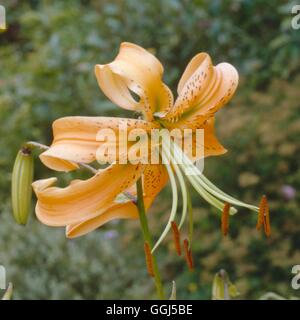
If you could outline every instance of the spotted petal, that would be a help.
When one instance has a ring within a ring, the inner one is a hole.
[[[116,135],[116,148],[118,148],[118,136],[120,128],[127,128],[128,133],[134,129],[142,129],[147,132],[152,128],[156,127],[155,124],[147,122],[143,120],[108,117],[66,117],[56,120],[53,124],[53,131],[54,139],[50,149],[40,155],[41,161],[49,168],[59,171],[69,171],[77,168],[76,162],[89,163],[93,162],[96,158],[97,149],[104,143],[99,140],[98,134],[100,129],[111,129]],[[104,160],[98,158],[101,155],[97,154],[97,159],[100,160]],[[116,155],[118,156],[118,151]]]
[[[211,117],[232,98],[238,84],[238,74],[235,68],[231,65],[227,63],[221,63],[214,67],[209,56],[204,53],[200,53],[191,60],[184,73],[178,85],[178,97],[173,107],[169,109],[167,113],[163,116],[163,120],[169,128],[177,127],[178,128],[200,128],[204,126],[205,121]]]
[[[177,90],[178,96],[176,100],[174,105],[169,109],[164,118],[171,121],[178,119],[183,113],[191,109],[205,94],[215,75],[214,74],[213,66],[210,58],[208,54],[204,53],[199,53],[192,59],[186,68],[179,82]]]

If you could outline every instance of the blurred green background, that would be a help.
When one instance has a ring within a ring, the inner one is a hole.
[[[95,63],[107,63],[115,57],[121,41],[131,41],[154,51],[165,66],[165,80],[175,92],[176,85],[188,61],[199,51],[208,51],[215,62],[228,61],[237,67],[241,76],[239,88],[233,100],[218,114],[216,126],[220,140],[229,151],[225,156],[207,159],[205,169],[206,175],[225,191],[245,201],[257,204],[262,194],[268,194],[271,209],[272,237],[267,239],[255,230],[256,216],[244,209],[231,220],[230,237],[225,239],[220,235],[220,215],[208,206],[193,192],[195,231],[193,249],[196,271],[189,273],[183,259],[177,258],[171,241],[165,240],[157,253],[166,291],[171,291],[171,280],[176,279],[178,299],[209,299],[211,295],[211,284],[214,274],[221,268],[225,268],[241,293],[241,299],[256,299],[266,291],[274,291],[287,297],[300,294],[291,288],[291,266],[300,263],[300,218],[299,205],[300,171],[299,167],[300,137],[300,31],[291,29],[291,7],[295,1],[240,0],[204,0],[186,1],[170,0],[158,1],[120,0],[24,1],[10,0],[0,2],[6,7],[8,30],[0,35],[0,257],[0,263],[6,267],[8,280],[15,284],[14,297],[18,299],[96,299],[155,298],[154,287],[145,270],[142,236],[137,221],[125,221],[107,224],[99,230],[76,240],[67,240],[62,229],[50,228],[40,224],[33,214],[27,227],[15,225],[11,214],[10,201],[10,180],[14,158],[23,141],[34,140],[47,144],[51,142],[51,124],[54,119],[70,115],[131,115],[110,103],[98,88],[93,71]],[[170,189],[166,188],[154,205],[149,216],[151,228],[155,237],[159,235],[166,221],[170,207]],[[36,160],[35,179],[55,175]],[[68,182],[72,174],[61,174],[60,178]]]

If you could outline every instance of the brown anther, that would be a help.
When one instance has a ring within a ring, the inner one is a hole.
[[[256,229],[259,231],[264,223],[264,217],[266,205],[266,197],[267,196],[263,195],[260,202],[259,206],[259,210],[257,220]]]
[[[189,241],[186,239],[185,238],[183,242],[184,246],[185,254],[186,261],[190,271],[193,271],[194,270],[194,266],[192,254],[191,249],[189,247]]]
[[[175,221],[172,221],[171,224],[173,233],[173,237],[176,251],[179,256],[181,256],[181,249],[180,236],[180,232],[177,225]]]
[[[229,226],[229,218],[230,204],[226,202],[224,205],[222,213],[221,222],[221,229],[224,236],[226,236],[228,234]]]
[[[145,258],[146,262],[147,270],[150,276],[153,277],[154,277],[153,260],[153,258],[151,252],[150,246],[148,242],[145,242],[144,245]]]
[[[263,224],[264,228],[264,231],[266,236],[269,237],[271,234],[270,220],[269,213],[269,207],[267,199],[268,198],[264,195],[263,195],[260,202],[259,207],[258,218],[256,228],[258,230],[260,230]]]
[[[270,237],[271,233],[270,218],[269,206],[267,200],[267,199],[265,196],[266,201],[265,199],[266,205],[265,203],[264,218],[264,231],[266,236],[269,237]]]

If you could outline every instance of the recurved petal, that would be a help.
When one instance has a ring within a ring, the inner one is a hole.
[[[213,115],[231,99],[238,85],[238,74],[235,68],[231,65],[227,63],[221,63],[214,67],[209,56],[205,53],[200,53],[194,57],[188,65],[178,85],[178,97],[173,107],[169,109],[163,118],[169,128],[177,127],[180,128],[201,128],[204,122]]]
[[[123,108],[143,112],[148,120],[152,121],[154,112],[159,112],[169,107],[173,102],[173,97],[170,91],[162,81],[163,67],[153,54],[142,48],[134,44],[125,42],[121,44],[119,53],[113,62],[103,65],[95,65],[95,72],[99,86],[107,97],[116,104]]]
[[[134,219],[138,218],[137,206],[131,201],[123,203],[118,203],[114,202],[108,207],[106,211],[102,212],[97,216],[79,223],[67,226],[66,231],[66,235],[70,238],[74,238],[83,235],[96,229],[108,222],[115,219]],[[162,165],[147,165],[144,171],[143,178],[144,201],[145,207],[147,210],[151,205],[156,197],[162,189],[166,184],[168,180],[168,176],[165,167]],[[135,185],[130,186],[126,191],[131,193],[132,195],[136,195],[136,189]]]
[[[211,117],[221,108],[228,103],[228,102],[233,96],[238,85],[238,74],[235,68],[231,65],[227,63],[222,63],[214,67],[214,75],[207,88],[205,94],[202,95],[200,99],[197,100],[190,110],[183,114],[177,122],[177,126],[181,128],[201,128],[207,119]]]
[[[95,74],[99,85],[104,94],[113,102],[117,105],[125,109],[129,110],[138,111],[140,110],[140,106],[139,102],[135,100],[128,88],[126,79],[116,73],[114,73],[111,67],[111,64],[103,65],[95,65]]]
[[[76,163],[69,161],[63,160],[57,157],[55,157],[51,154],[53,153],[49,151],[49,157],[46,152],[46,154],[42,153],[40,156],[41,161],[49,168],[50,168],[57,171],[62,171],[67,172],[78,169],[79,167]]]
[[[54,139],[50,148],[39,156],[41,161],[49,168],[59,171],[69,171],[78,168],[75,162],[88,163],[94,162],[98,148],[106,141],[99,141],[99,133],[103,130],[111,130],[111,132],[115,134],[116,140],[116,148],[118,148],[118,137],[120,130],[126,129],[128,133],[134,129],[144,129],[146,132],[155,127],[155,125],[143,120],[108,117],[66,117],[56,120],[53,124],[53,131]]]
[[[192,58],[181,77],[181,78],[178,84],[177,91],[177,92],[179,96],[182,92],[182,91],[190,81],[192,77],[197,73],[200,77],[202,74],[202,77],[206,71],[207,73],[210,67],[211,69],[212,65],[211,59],[210,57],[207,53],[201,52]]]
[[[87,180],[78,180],[64,188],[52,186],[56,180],[55,178],[37,181],[32,184],[38,200],[36,207],[36,214],[40,221],[51,226],[65,226],[70,224],[79,223],[95,217],[105,212],[110,206],[115,197],[137,181],[144,169],[144,165],[122,165],[114,164],[100,171],[94,176]]]
[[[178,94],[178,97],[175,102],[174,106],[172,106],[164,116],[164,119],[174,122],[183,114],[189,110],[206,94],[209,87],[215,76],[213,67],[212,62],[210,56],[206,53],[202,53],[204,52],[198,54],[190,61],[185,70],[179,82],[177,90]]]

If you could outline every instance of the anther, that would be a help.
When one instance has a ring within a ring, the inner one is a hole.
[[[261,229],[261,227],[264,223],[264,217],[266,205],[266,197],[267,196],[263,195],[260,202],[259,206],[259,210],[257,220],[256,229],[259,230]]]
[[[181,257],[181,250],[180,237],[180,233],[177,225],[175,221],[172,221],[171,224],[173,233],[173,237],[176,251],[179,257],[180,255]]]
[[[184,245],[185,255],[186,261],[190,271],[193,271],[194,270],[194,266],[192,254],[191,249],[189,247],[189,242],[186,238],[183,243]]]
[[[230,204],[226,202],[224,205],[222,213],[221,222],[221,229],[224,236],[226,236],[228,234],[229,226],[229,218]]]
[[[270,237],[271,234],[270,219],[269,207],[266,196],[265,197],[265,201],[266,205],[265,203],[264,218],[264,231],[266,236],[269,237]]]
[[[145,258],[146,262],[147,270],[150,276],[153,277],[154,277],[153,260],[153,258],[151,252],[150,246],[148,242],[145,242],[144,245]]]
[[[271,234],[270,220],[269,213],[269,207],[267,199],[268,198],[264,195],[263,195],[260,202],[259,207],[258,218],[256,228],[258,230],[260,230],[263,224],[264,228],[264,231],[266,236],[269,237]]]

